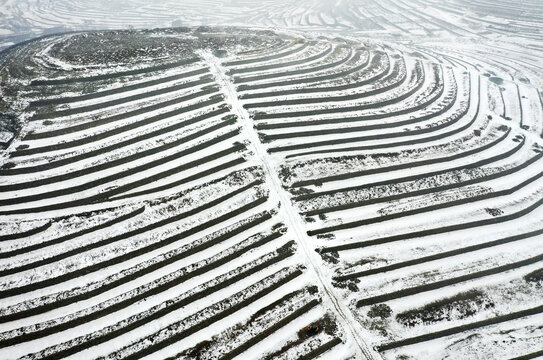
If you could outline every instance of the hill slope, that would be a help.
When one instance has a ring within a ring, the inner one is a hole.
[[[89,32],[50,37],[13,49],[2,69],[6,105],[19,126],[6,144],[0,171],[0,298],[0,353],[2,358],[189,358],[314,358],[496,358],[513,357],[541,351],[541,233],[542,158],[540,93],[506,78],[505,73],[481,74],[476,65],[461,59],[439,61],[415,49],[333,37],[280,34],[268,31],[202,27],[137,31]]]

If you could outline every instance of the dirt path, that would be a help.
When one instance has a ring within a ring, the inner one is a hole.
[[[357,322],[349,309],[338,298],[319,266],[321,260],[311,245],[311,240],[307,234],[301,218],[292,204],[288,193],[282,186],[277,174],[277,165],[272,157],[266,150],[265,146],[261,143],[248,112],[238,99],[238,95],[234,85],[226,73],[226,69],[220,64],[220,60],[210,53],[202,51],[198,54],[206,61],[220,88],[228,104],[232,106],[232,112],[238,116],[238,121],[243,127],[242,132],[251,143],[249,148],[254,151],[256,156],[261,163],[265,172],[266,182],[270,188],[270,199],[275,200],[280,203],[280,214],[290,230],[294,232],[295,239],[305,258],[304,261],[307,267],[313,274],[315,279],[324,293],[323,302],[324,306],[334,312],[344,328],[350,332],[351,339],[356,344],[358,356],[362,354],[367,360],[382,359],[378,353],[367,346],[356,327]]]

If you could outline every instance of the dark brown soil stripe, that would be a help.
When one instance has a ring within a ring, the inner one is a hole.
[[[193,247],[182,253],[168,258],[163,261],[151,265],[134,272],[127,276],[124,276],[95,289],[69,297],[62,297],[62,299],[47,303],[34,307],[27,306],[25,310],[5,315],[0,317],[0,323],[4,323],[19,320],[31,316],[39,315],[48,311],[72,304],[81,301],[89,299],[135,279],[148,274],[182,259],[221,243],[232,237],[240,234],[272,218],[272,216],[269,212],[265,212],[260,216],[249,222],[232,230],[219,235],[212,239],[198,246]],[[209,226],[213,225],[208,222]]]
[[[540,306],[532,308],[484,320],[447,329],[428,334],[420,335],[402,340],[381,345],[377,347],[378,351],[385,351],[397,348],[432,340],[468,331],[509,321],[514,320],[533,315],[539,314],[543,312],[543,306]]]
[[[326,352],[342,342],[341,338],[336,337],[323,345],[299,358],[299,360],[312,360]]]
[[[543,234],[543,229],[539,229],[531,232],[515,235],[484,243],[465,247],[428,256],[422,257],[385,266],[339,276],[333,278],[334,281],[345,281],[351,279],[363,277],[395,270],[428,262],[446,258],[484,249],[523,240],[531,237],[538,236]]]
[[[228,126],[236,123],[235,119],[229,119],[203,129],[194,133],[158,147],[151,148],[123,157],[97,165],[85,167],[74,171],[34,180],[6,185],[0,185],[0,192],[16,191],[46,185],[77,178],[118,166],[124,164],[128,164],[133,161],[157,154],[174,148]],[[233,136],[235,132],[229,132],[230,136],[226,135],[220,136],[190,148],[194,151],[205,148],[205,144],[209,146],[214,143],[218,143]]]
[[[288,315],[281,318],[281,320],[274,324],[246,342],[224,355],[219,358],[221,360],[230,360],[234,358],[266,338],[271,336],[275,332],[297,318],[306,313],[321,302],[315,298],[308,303]]]
[[[22,294],[50,286],[56,285],[66,281],[71,280],[116,264],[129,260],[133,258],[161,248],[193,234],[197,233],[256,207],[266,202],[267,198],[263,197],[258,199],[231,212],[223,215],[190,229],[156,243],[151,244],[119,256],[112,259],[100,262],[78,270],[34,283],[15,288],[0,291],[0,299]],[[117,242],[173,222],[192,215],[227,200],[231,197],[246,190],[252,186],[260,184],[260,182],[255,182],[228,195],[213,201],[207,204],[177,216],[160,221],[146,226],[111,238],[105,239],[96,244],[92,244],[40,261],[43,263],[53,263],[57,261],[61,258],[65,258],[95,248]]]
[[[212,83],[213,79],[209,75],[196,80],[159,89],[146,91],[141,93],[89,105],[62,110],[43,113],[39,113],[33,116],[30,121],[59,118],[58,117],[70,116],[93,111],[100,110],[119,105],[160,95],[166,95],[173,92],[194,87],[201,85]]]
[[[226,113],[229,111],[227,107],[222,107],[218,109],[186,120],[145,134],[114,143],[114,144],[86,152],[63,159],[57,160],[53,160],[45,164],[19,168],[5,169],[0,169],[0,176],[8,176],[24,174],[29,174],[37,172],[49,170],[79,161],[100,155],[109,153],[115,150],[146,140],[178,130],[183,128],[190,124],[194,124],[212,117]],[[223,120],[227,120],[225,117]]]
[[[131,297],[94,312],[78,317],[66,322],[29,333],[23,333],[22,335],[0,341],[0,348],[12,346],[37,339],[69,329],[108,315],[125,308],[139,301],[152,296],[155,296],[190,279],[213,270],[252,250],[281,237],[282,233],[272,233],[256,242],[227,256],[205,266],[197,269],[166,283],[146,291],[139,292],[137,296]],[[177,304],[158,314],[154,314],[152,318],[147,318],[139,320],[139,325],[132,324],[128,327],[116,332],[115,335],[108,334],[107,338],[102,339],[102,342],[127,332],[147,322],[165,315],[170,312],[182,307],[186,303],[182,305]],[[234,277],[235,280],[240,280],[256,272],[265,268],[278,261],[277,259],[272,259],[261,265],[260,265]],[[223,282],[215,286],[215,291],[226,286]],[[206,296],[213,292],[213,288],[205,290]],[[200,298],[205,297],[201,293]]]
[[[30,85],[32,86],[51,85],[55,85],[70,84],[80,82],[90,82],[128,76],[141,74],[164,70],[191,64],[201,60],[198,58],[191,58],[175,62],[138,69],[123,71],[107,74],[85,77],[76,78],[76,77],[61,79],[33,80]]]
[[[404,289],[389,293],[375,296],[359,300],[356,304],[357,307],[362,307],[393,300],[434,290],[464,282],[502,273],[508,271],[516,269],[543,261],[543,254],[516,262],[472,273],[435,282]]]
[[[50,240],[9,251],[4,252],[0,253],[0,259],[5,259],[14,256],[23,254],[50,246],[56,245],[75,238],[110,227],[134,217],[144,212],[146,206],[144,206],[127,214],[123,215],[99,225],[95,226],[82,230],[60,237]]]
[[[0,236],[0,242],[14,240],[18,239],[25,238],[35,235],[44,231],[48,229],[52,224],[52,222],[47,222],[46,224],[24,232],[18,233],[9,234]]]
[[[65,104],[101,98],[107,96],[113,95],[144,88],[162,84],[163,83],[182,79],[188,77],[204,74],[208,72],[208,68],[203,68],[194,70],[179,74],[135,84],[107,90],[95,92],[88,94],[66,97],[36,100],[30,103],[30,108],[43,106]]]
[[[296,270],[296,271],[266,288],[233,306],[195,325],[160,342],[154,344],[142,349],[140,351],[124,357],[124,360],[136,360],[153,353],[165,347],[175,343],[191,334],[206,328],[218,321],[225,318],[246,307],[250,304],[267,295],[296,278],[302,274],[302,270]]]

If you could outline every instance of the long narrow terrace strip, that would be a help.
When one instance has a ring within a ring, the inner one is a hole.
[[[472,28],[477,10],[464,16],[463,8],[492,9],[509,19],[519,6],[482,1],[439,4],[421,0],[414,10],[410,0],[388,0],[361,8],[350,1],[338,3],[338,13],[325,13],[312,5],[298,14],[295,7],[309,4],[303,0],[291,7],[264,2],[272,11],[243,18],[276,25],[278,15],[288,13],[282,24],[320,29],[312,33],[211,27],[85,32],[51,36],[19,45],[0,55],[1,91],[13,116],[5,118],[13,135],[0,153],[0,358],[43,359],[139,359],[143,357],[170,359],[389,359],[446,357],[493,358],[488,349],[496,349],[496,358],[534,358],[541,354],[543,190],[542,92],[537,89],[537,58],[514,47],[508,54],[485,43],[493,28],[504,37],[508,29],[491,16],[478,23],[486,32]],[[356,40],[320,31],[325,28],[416,35],[424,42]],[[467,36],[480,42],[480,48],[436,42],[432,36]],[[529,40],[538,34],[525,21],[517,23]],[[541,15],[530,2],[531,22]],[[145,5],[150,14],[162,7]],[[215,6],[215,0],[197,6]]]

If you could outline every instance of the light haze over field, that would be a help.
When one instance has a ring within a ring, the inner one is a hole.
[[[543,0],[97,0],[0,0],[0,359],[313,360],[517,360],[543,357]]]
[[[514,60],[518,65],[531,73],[522,75],[530,79],[535,76],[538,87],[542,85],[540,72],[543,60],[543,4],[537,0],[523,1],[513,7],[509,1],[425,0],[263,0],[259,1],[243,0],[99,0],[95,1],[79,0],[0,0],[0,48],[40,35],[73,30],[147,28],[177,26],[220,25],[254,26],[263,28],[305,30],[327,33],[334,32],[345,36],[368,37],[374,40],[387,40],[429,47],[439,52],[443,51],[443,46],[452,46],[447,51],[462,51],[478,52],[478,56],[523,57],[522,61]],[[512,50],[503,53],[502,48]]]

